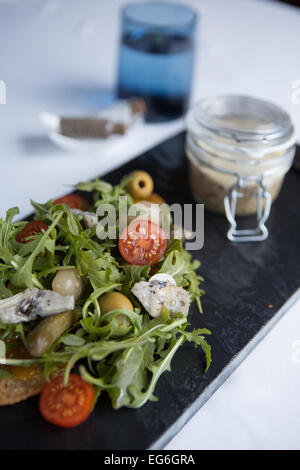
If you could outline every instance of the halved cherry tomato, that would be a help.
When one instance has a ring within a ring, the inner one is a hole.
[[[39,233],[43,230],[47,230],[48,229],[48,225],[47,224],[43,222],[38,220],[35,220],[30,222],[18,233],[16,237],[16,241],[24,244],[30,241],[32,241],[27,237],[31,237]]]
[[[149,220],[134,220],[129,225],[122,233],[120,237],[118,246],[121,254],[127,263],[137,265],[147,265],[145,264],[153,265],[162,257],[166,249],[167,241],[165,234],[159,226]]]
[[[39,401],[39,408],[40,412],[45,419],[51,423],[61,427],[69,428],[77,426],[87,419],[92,409],[95,395],[93,386],[85,381],[77,374],[70,374],[68,383],[65,387],[63,384],[63,377],[59,375],[50,382],[45,385],[41,393]]]
[[[53,201],[53,205],[60,204],[64,204],[68,206],[70,208],[84,210],[88,209],[88,202],[82,197],[76,194],[71,194],[59,198]]]

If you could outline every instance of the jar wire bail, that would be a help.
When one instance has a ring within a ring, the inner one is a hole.
[[[269,233],[265,223],[269,216],[272,202],[272,198],[270,194],[267,190],[263,182],[263,177],[257,182],[258,186],[258,192],[251,197],[257,197],[257,226],[253,229],[237,229],[236,213],[237,199],[243,197],[243,193],[238,191],[244,186],[247,179],[238,176],[235,184],[226,195],[224,199],[224,204],[226,216],[231,226],[227,233],[227,237],[230,241],[237,242],[245,242],[262,241],[268,238]]]

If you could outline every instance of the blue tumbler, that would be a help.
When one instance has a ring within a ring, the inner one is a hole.
[[[147,107],[147,120],[151,122],[163,121],[177,118],[183,115],[188,109],[193,73],[195,42],[195,35],[197,16],[193,10],[185,6],[176,3],[153,2],[127,4],[122,11],[122,22],[118,80],[118,96],[125,99],[135,96],[143,97]]]

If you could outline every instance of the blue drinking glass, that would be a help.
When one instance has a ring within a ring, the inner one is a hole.
[[[147,120],[153,122],[174,119],[183,115],[188,107],[193,74],[195,42],[195,34],[197,19],[196,12],[185,6],[174,3],[154,2],[127,4],[122,11],[122,22],[117,95],[121,98],[129,98],[135,96],[143,97],[147,107]]]

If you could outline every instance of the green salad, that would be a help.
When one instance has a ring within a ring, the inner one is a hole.
[[[115,208],[117,230],[119,222],[120,198],[131,207],[138,199],[132,182],[137,175],[131,175],[115,186],[98,179],[88,183],[79,183],[75,189],[89,193],[89,202],[77,194],[40,204],[31,200],[34,211],[33,221],[14,221],[19,208],[13,208],[7,211],[5,220],[0,219],[0,339],[0,380],[14,375],[13,367],[38,367],[48,383],[59,375],[63,386],[67,386],[74,367],[85,382],[92,385],[95,393],[94,401],[105,391],[109,395],[113,408],[118,409],[124,406],[134,408],[142,407],[148,400],[155,401],[155,385],[164,371],[170,371],[171,360],[178,349],[187,341],[202,349],[206,357],[206,370],[211,362],[211,350],[204,337],[211,332],[206,329],[193,329],[189,323],[187,315],[190,302],[196,302],[200,315],[203,290],[199,287],[203,279],[197,272],[200,265],[183,247],[180,238],[166,238],[158,224],[148,221],[155,235],[141,242],[130,234],[131,227],[140,230],[146,222],[140,216],[131,221],[123,234],[115,239],[99,239],[95,215],[101,205],[110,204]],[[143,192],[142,197],[153,204],[152,189],[149,194]]]

